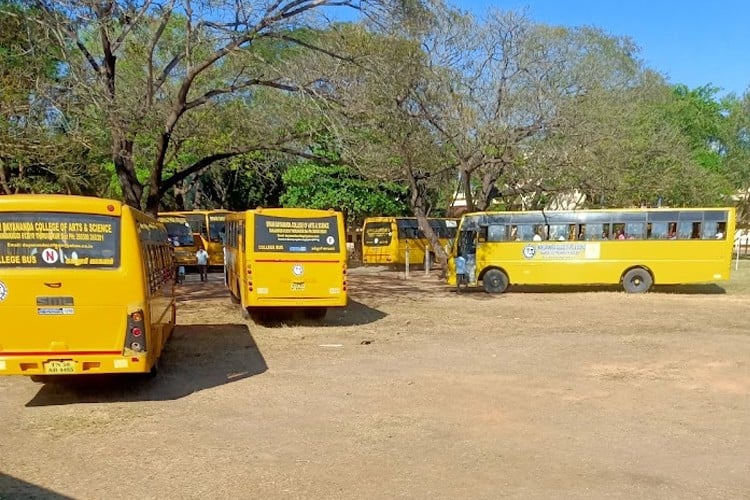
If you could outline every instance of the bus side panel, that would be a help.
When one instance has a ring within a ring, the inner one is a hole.
[[[505,270],[512,284],[619,284],[624,272],[632,267],[644,267],[650,270],[656,284],[702,283],[728,279],[731,266],[731,254],[724,241],[677,241],[609,241],[581,243],[590,250],[575,258],[545,258],[540,250],[540,244],[547,250],[570,244],[553,242],[536,243],[524,242],[486,243],[477,250],[477,268],[480,272],[489,267],[498,267]],[[449,284],[455,284],[455,269],[451,267]],[[675,258],[682,254],[686,258]],[[531,253],[528,248],[535,249]]]
[[[132,255],[132,266],[140,269],[141,281],[139,289],[141,294],[140,305],[134,305],[130,308],[141,308],[146,311],[146,345],[148,361],[148,369],[157,361],[174,327],[175,313],[174,286],[174,275],[171,260],[171,248],[167,241],[165,233],[155,241],[147,241],[140,230],[135,230],[132,241],[135,245]],[[145,224],[147,228],[152,228],[148,219],[133,211],[128,211],[128,215],[134,219],[131,227],[138,228],[140,224]],[[157,228],[157,234],[161,236],[161,230]]]

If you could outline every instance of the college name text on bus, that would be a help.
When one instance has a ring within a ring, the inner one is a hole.
[[[362,260],[364,265],[405,265],[408,259],[409,264],[421,264],[425,262],[428,254],[431,262],[435,262],[434,253],[432,246],[424,233],[419,227],[417,219],[412,217],[371,217],[364,220],[362,231]],[[440,244],[446,250],[455,236],[458,224],[458,219],[444,218],[427,218],[430,226],[437,236]]]
[[[118,201],[80,196],[48,195],[0,195],[0,324],[0,375],[26,375],[41,382],[45,377],[105,373],[136,373],[153,372],[176,323],[172,255],[164,226],[154,219]]]
[[[567,211],[503,212],[464,213],[448,263],[448,283],[452,285],[483,286],[488,293],[502,293],[512,284],[539,285],[547,284],[566,285],[620,284],[629,293],[645,293],[655,284],[680,284],[712,282],[729,279],[735,224],[735,210],[731,208],[656,208],[652,209],[610,209]]]
[[[343,307],[347,305],[347,256],[343,214],[337,211],[296,208],[259,208],[231,214],[227,217],[226,272],[227,286],[234,302],[240,304],[244,315],[273,308],[289,308],[301,310],[309,318],[322,319],[329,307]]]

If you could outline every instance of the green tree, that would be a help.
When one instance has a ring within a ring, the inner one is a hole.
[[[229,134],[227,142],[204,141],[208,147],[192,164],[171,168],[179,144],[202,139],[194,131],[220,124],[225,112],[237,112],[237,103],[253,103],[260,88],[297,93],[302,97],[316,95],[316,80],[295,78],[286,58],[278,56],[285,51],[320,52],[319,48],[306,41],[302,28],[310,24],[316,12],[326,7],[380,8],[383,2],[340,2],[336,0],[294,0],[269,3],[259,2],[179,2],[153,3],[148,0],[89,2],[85,0],[35,0],[34,4],[42,13],[61,50],[71,88],[90,114],[107,133],[110,156],[126,202],[155,214],[164,194],[174,186],[218,161],[254,151],[275,150],[305,154],[303,149],[295,149],[297,137],[284,127],[266,126],[263,134],[244,137]],[[148,181],[139,180],[137,162],[143,157],[149,172]],[[204,111],[213,120],[203,123],[199,118]],[[337,58],[336,54],[326,53],[328,57]],[[243,112],[253,112],[251,106]]]

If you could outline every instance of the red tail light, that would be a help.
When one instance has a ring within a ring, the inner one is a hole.
[[[127,318],[127,323],[124,348],[137,352],[145,352],[147,349],[147,339],[144,334],[145,330],[145,319],[143,310],[138,310],[129,314]]]

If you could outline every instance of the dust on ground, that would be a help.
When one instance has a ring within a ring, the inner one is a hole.
[[[750,346],[748,342],[750,271],[739,271],[728,285],[660,288],[643,295],[627,295],[614,288],[516,288],[496,297],[479,292],[457,294],[432,276],[358,267],[350,272],[350,306],[329,312],[324,321],[263,325],[244,320],[227,295],[220,274],[205,285],[192,279],[180,287],[178,326],[164,356],[160,375],[154,380],[108,379],[63,386],[35,384],[24,378],[0,377],[0,497],[35,496],[42,498],[446,498],[746,498],[750,496]]]

